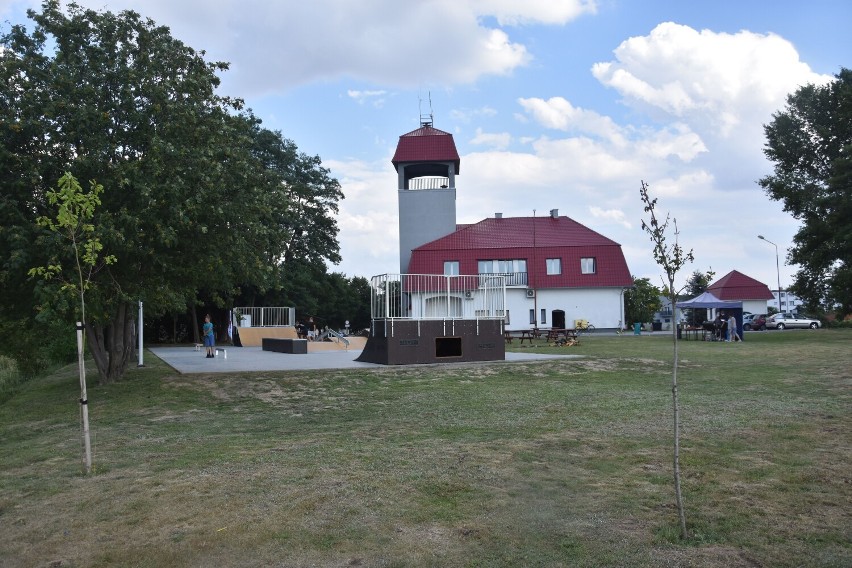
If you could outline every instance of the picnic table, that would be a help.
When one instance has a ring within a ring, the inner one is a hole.
[[[577,339],[577,334],[576,329],[564,328],[552,328],[548,330],[547,340],[549,341],[558,340],[560,337],[564,337],[566,339]]]
[[[552,341],[555,346],[568,346],[579,345],[579,337],[576,329],[564,328],[551,328],[548,332],[547,338],[549,345]]]
[[[514,338],[518,338],[521,345],[526,339],[531,345],[533,337],[537,337],[541,334],[535,329],[524,329],[520,330],[504,330],[504,338],[507,343],[511,344]]]
[[[687,326],[682,329],[682,335],[683,339],[687,340],[700,340],[702,341],[706,339],[706,336],[709,332],[702,327],[691,326]]]

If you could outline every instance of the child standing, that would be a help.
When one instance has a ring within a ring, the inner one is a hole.
[[[214,358],[214,353],[215,343],[213,330],[213,326],[209,313],[205,317],[205,322],[202,327],[203,343],[206,348],[206,358]]]

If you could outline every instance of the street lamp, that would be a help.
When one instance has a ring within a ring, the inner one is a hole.
[[[767,239],[762,235],[758,235],[758,238],[767,242],[771,244],[775,247],[776,253],[776,270],[777,274],[778,296],[778,307],[780,313],[781,311],[781,298],[780,275],[779,260],[778,253],[778,249],[777,245],[773,242]]]

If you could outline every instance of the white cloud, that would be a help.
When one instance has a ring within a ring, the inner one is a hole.
[[[196,49],[206,49],[210,58],[231,62],[231,70],[223,78],[223,87],[247,97],[282,91],[303,84],[346,78],[376,84],[410,87],[425,84],[467,84],[489,75],[506,75],[530,62],[531,58],[526,46],[514,40],[501,27],[489,27],[483,18],[493,16],[502,25],[529,23],[563,24],[582,14],[595,12],[594,2],[571,0],[525,2],[521,3],[493,0],[426,0],[401,4],[392,0],[377,0],[367,3],[333,0],[267,2],[263,0],[219,0],[213,4],[199,0],[146,0],[145,15],[172,29],[173,35]],[[98,10],[139,9],[138,2],[131,0],[78,0],[81,5]]]
[[[621,128],[613,122],[611,118],[602,116],[596,112],[573,106],[569,101],[562,97],[553,97],[547,100],[539,98],[522,98],[518,99],[519,104],[541,125],[553,129],[571,132],[578,132],[592,134],[616,143],[624,143],[624,135]]]
[[[479,15],[494,16],[501,25],[514,25],[535,23],[554,24],[564,24],[585,14],[595,14],[597,9],[597,2],[593,0],[526,0],[522,3],[515,0],[477,0],[473,4]]]
[[[793,45],[777,35],[742,31],[735,34],[719,33],[708,30],[698,31],[687,26],[666,22],[655,27],[649,35],[629,38],[614,50],[616,61],[597,63],[592,68],[593,75],[604,84],[617,90],[629,105],[687,122],[696,130],[724,138],[735,138],[769,120],[771,113],[783,106],[786,96],[804,83],[822,83],[832,79],[812,72],[807,64],[801,61]]]
[[[382,90],[351,90],[347,90],[347,96],[348,96],[360,104],[364,104],[369,101],[375,108],[381,108],[384,104],[386,99],[384,98],[388,91]]]
[[[471,144],[489,146],[499,150],[505,150],[511,142],[511,136],[508,132],[498,133],[484,133],[481,128],[477,128],[475,137],[469,141]]]
[[[345,198],[341,203],[337,217],[342,264],[329,268],[333,271],[342,272],[350,276],[356,275],[365,276],[397,271],[399,242],[398,229],[398,216],[396,196],[397,178],[393,168],[389,167],[390,155],[386,155],[383,159],[371,163],[353,159],[324,161],[324,164],[340,182]]]
[[[473,120],[485,117],[492,117],[497,115],[497,110],[487,105],[482,107],[471,109],[466,108],[454,109],[450,110],[450,119],[468,124]]]
[[[594,218],[601,219],[608,221],[612,221],[628,229],[630,229],[634,226],[627,220],[624,212],[618,209],[609,209],[605,210],[597,206],[593,206],[588,209]]]

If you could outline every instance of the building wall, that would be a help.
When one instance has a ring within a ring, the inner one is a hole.
[[[743,300],[742,303],[744,312],[750,312],[754,314],[766,314],[768,301],[766,300]]]
[[[781,290],[781,299],[779,311],[797,313],[802,305],[803,304],[800,298],[793,294],[785,290]],[[772,290],[773,299],[769,301],[768,305],[777,309],[779,306],[778,298],[780,293],[776,290]]]
[[[454,187],[444,189],[399,190],[399,201],[400,274],[408,273],[408,267],[412,249],[456,231],[456,191]],[[440,271],[432,273],[442,274],[443,266]]]
[[[557,310],[564,310],[566,327],[573,328],[576,319],[585,319],[594,325],[596,329],[616,329],[623,318],[623,297],[621,288],[608,288],[588,289],[580,288],[578,289],[561,289],[537,290],[535,298],[527,298],[525,289],[507,289],[507,306],[510,318],[508,329],[524,329],[534,327],[530,322],[530,310],[535,309],[537,327],[552,328],[552,311]],[[541,309],[546,311],[546,321],[541,321]]]

